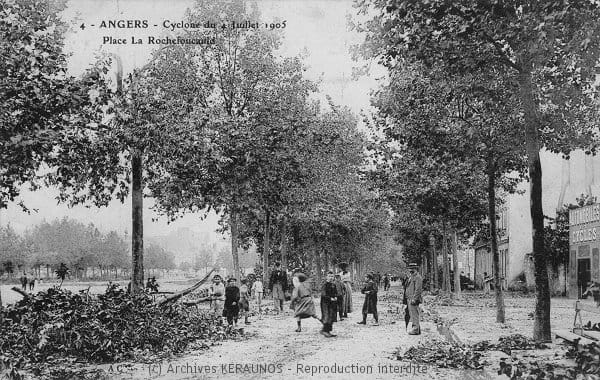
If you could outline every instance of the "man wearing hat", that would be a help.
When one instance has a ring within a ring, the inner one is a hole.
[[[407,305],[412,325],[412,330],[407,334],[412,335],[421,335],[420,326],[420,303],[422,303],[422,283],[423,281],[421,276],[418,272],[418,264],[414,263],[409,263],[408,268],[410,274],[407,283],[405,292],[406,292]]]
[[[273,296],[274,304],[274,308],[277,313],[283,311],[283,307],[285,299],[285,292],[287,288],[288,281],[286,272],[282,270],[280,262],[276,262],[275,267],[271,274],[270,278],[269,287]]]

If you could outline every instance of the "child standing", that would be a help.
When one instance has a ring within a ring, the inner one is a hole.
[[[366,324],[367,314],[373,314],[375,321],[375,325],[378,325],[377,299],[377,292],[378,290],[377,285],[374,280],[374,275],[368,274],[365,279],[366,283],[361,292],[365,294],[365,298],[362,311],[363,316],[363,320],[357,324]]]
[[[262,311],[261,304],[263,296],[263,284],[261,278],[257,278],[253,284],[252,289],[251,289],[255,296],[258,307],[259,312],[261,312]]]
[[[216,316],[222,317],[225,298],[225,289],[221,276],[217,274],[213,278],[213,283],[210,288],[211,308],[212,313]]]
[[[297,327],[296,332],[301,332],[301,320],[312,317],[313,318],[318,319],[316,312],[315,305],[309,288],[305,283],[307,276],[302,273],[296,273],[292,279],[294,287],[291,298],[290,308],[294,310],[294,316],[297,321]]]
[[[321,308],[323,328],[321,334],[328,338],[336,335],[331,334],[333,323],[337,321],[337,310],[338,306],[337,299],[339,297],[336,286],[334,282],[334,274],[330,271],[327,275],[327,280],[323,285],[321,291]]]
[[[236,285],[236,279],[231,277],[228,281],[227,286],[225,290],[225,298],[224,305],[223,316],[226,317],[229,329],[237,327],[237,325],[239,314],[240,289]]]
[[[249,292],[247,284],[247,279],[242,279],[241,281],[240,292],[240,299],[239,303],[240,311],[244,317],[244,323],[247,325],[251,323],[248,321],[249,305],[248,292]]]

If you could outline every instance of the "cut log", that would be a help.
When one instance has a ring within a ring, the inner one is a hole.
[[[584,337],[592,339],[596,341],[596,342],[600,342],[600,332],[596,331],[583,330],[583,335]]]
[[[172,295],[160,300],[157,305],[162,307],[174,302],[178,300],[182,297],[194,291],[207,282],[211,275],[216,269],[214,267],[204,278],[192,286],[188,288],[181,291],[177,292]]]
[[[23,290],[15,286],[11,288],[12,290],[20,294],[25,298],[31,297],[30,296],[30,294]]]
[[[555,330],[554,332],[556,337],[567,341],[571,343],[577,343],[578,347],[580,348],[585,346],[586,345],[593,343],[593,341],[580,335],[574,333],[568,330]]]

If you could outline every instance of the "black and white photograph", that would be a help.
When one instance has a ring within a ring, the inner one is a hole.
[[[263,379],[462,379],[473,380],[600,379],[600,83],[600,0],[1,0],[0,5],[0,380]]]

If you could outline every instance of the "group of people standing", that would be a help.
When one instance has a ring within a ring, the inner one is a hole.
[[[344,267],[341,274],[336,275],[332,272],[328,272],[326,281],[321,288],[320,297],[321,319],[316,314],[316,310],[310,290],[306,284],[307,276],[302,273],[296,273],[293,278],[294,286],[291,307],[295,311],[294,315],[297,321],[297,332],[301,332],[301,320],[308,318],[318,319],[324,324],[320,333],[327,337],[333,337],[332,330],[333,323],[338,320],[343,321],[352,311],[352,291],[350,275]],[[409,274],[403,279],[404,295],[403,303],[407,306],[407,325],[412,322],[412,328],[408,333],[412,335],[420,335],[420,305],[422,301],[422,278],[418,272],[418,264],[411,264],[408,266]],[[356,323],[363,325],[367,325],[367,318],[370,313],[374,320],[374,326],[379,324],[379,316],[377,308],[379,283],[375,274],[367,274],[361,292],[365,297],[362,309],[362,320]],[[384,282],[384,288],[389,290],[389,285]]]
[[[212,277],[212,283],[209,288],[209,296],[201,299],[195,302],[210,301],[210,309],[214,316],[223,317],[227,322],[229,328],[236,328],[240,315],[244,318],[244,323],[249,325],[249,303],[250,291],[248,287],[246,279],[242,279],[239,288],[237,285],[237,279],[233,277],[224,282],[222,277],[218,273]]]
[[[27,291],[27,287],[29,286],[29,291],[33,291],[35,286],[36,281],[36,277],[32,275],[31,274],[28,278],[24,271],[20,279],[22,290]]]
[[[321,318],[317,314],[311,288],[308,282],[308,276],[300,272],[295,273],[292,278],[293,292],[289,293],[288,278],[287,274],[282,268],[278,261],[273,268],[268,286],[274,301],[274,309],[276,313],[282,312],[286,298],[291,299],[290,308],[294,310],[294,314],[297,324],[296,332],[302,332],[302,319],[313,318],[319,320],[322,324],[321,334],[327,337],[332,337],[333,323],[344,320],[352,310],[352,280],[346,266],[340,266],[341,272],[335,275],[332,271],[327,273],[326,281],[322,285],[320,291],[320,304]],[[225,318],[229,327],[235,328],[241,313],[245,324],[250,324],[248,318],[250,297],[253,295],[260,311],[264,290],[262,282],[259,277],[249,286],[247,279],[241,279],[241,287],[237,287],[237,278],[228,278],[226,286],[221,276],[217,274],[213,278],[208,299],[211,303],[211,309],[214,314]],[[420,334],[420,310],[419,306],[422,301],[422,278],[418,273],[416,264],[410,264],[408,268],[410,274],[403,279],[404,295],[404,303],[407,307],[409,317],[406,322],[412,322],[412,328],[409,334],[414,335]],[[363,325],[367,325],[367,318],[370,313],[374,320],[374,326],[379,324],[379,316],[377,308],[379,283],[376,274],[367,274],[361,292],[365,297],[362,309],[362,320],[356,323]],[[383,280],[385,290],[389,289],[389,275],[387,281]]]

